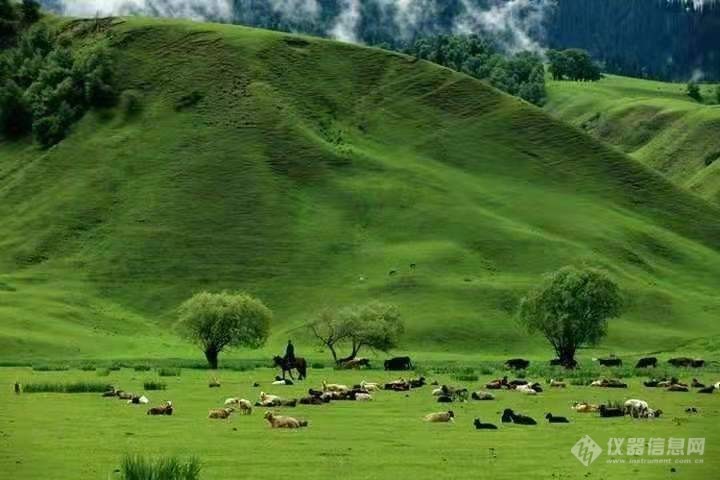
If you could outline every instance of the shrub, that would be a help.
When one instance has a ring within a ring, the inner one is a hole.
[[[144,386],[144,390],[148,391],[159,390],[166,390],[167,386],[167,384],[163,382],[151,380],[147,381],[145,381],[143,385]]]
[[[52,371],[67,371],[70,369],[69,366],[65,365],[56,365],[42,364],[40,365],[33,365],[33,367],[32,367],[34,371],[43,371],[47,372]]]
[[[141,372],[149,371],[153,368],[150,366],[145,364],[143,365],[135,365],[134,367],[134,371]]]
[[[325,367],[325,365],[323,363],[319,362],[315,362],[311,364],[311,368],[316,369],[324,369]]]
[[[161,368],[159,369],[158,370],[158,375],[162,377],[165,377],[180,376],[181,372],[181,369],[177,368]]]
[[[142,110],[141,94],[136,90],[125,90],[120,97],[120,105],[121,109],[124,113],[128,117],[138,113]]]
[[[203,94],[198,91],[194,91],[184,95],[177,99],[175,103],[175,110],[180,111],[193,106],[200,102],[204,98]]]
[[[123,480],[195,480],[199,479],[201,465],[198,459],[193,457],[186,461],[181,460],[176,457],[161,457],[156,459],[152,459],[138,455],[126,455],[122,460],[120,471],[120,478]]]
[[[453,379],[458,381],[467,382],[475,382],[479,380],[479,376],[475,374],[457,374],[452,376]]]
[[[702,95],[698,84],[693,81],[689,81],[686,87],[687,95],[691,98],[699,102],[703,101],[702,100]]]
[[[81,382],[63,383],[40,382],[36,383],[31,383],[23,384],[22,393],[94,393],[109,391],[113,386],[100,382]]]

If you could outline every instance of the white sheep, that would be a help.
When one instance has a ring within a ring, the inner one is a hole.
[[[624,402],[624,413],[634,418],[640,418],[646,415],[649,409],[649,406],[647,402],[642,400],[636,399],[630,399]]]
[[[338,384],[329,384],[325,381],[322,382],[323,387],[323,391],[340,392],[346,392],[350,390],[346,385]]]
[[[370,394],[364,393],[357,393],[355,396],[356,401],[369,401],[373,400],[373,398]]]
[[[517,391],[519,391],[524,394],[529,395],[537,395],[538,392],[528,385],[518,385],[516,388]]]
[[[446,412],[438,412],[429,414],[424,417],[424,421],[434,423],[441,423],[454,422],[454,411],[448,411]]]
[[[373,382],[367,382],[364,380],[360,382],[360,384],[361,388],[369,392],[382,390],[380,384]]]
[[[236,407],[241,411],[243,415],[248,415],[252,413],[252,404],[249,400],[240,398],[229,398],[224,402],[225,406],[232,406]]]

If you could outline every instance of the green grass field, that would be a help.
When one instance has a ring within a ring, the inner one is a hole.
[[[257,407],[251,416],[232,415],[227,421],[209,420],[208,409],[222,406],[225,399],[234,395],[255,401],[262,390],[290,398],[303,395],[309,386],[319,387],[322,379],[350,384],[364,379],[382,381],[398,378],[387,371],[339,372],[327,369],[310,371],[310,381],[290,387],[271,387],[268,381],[276,372],[266,369],[243,372],[221,371],[222,388],[208,389],[208,371],[184,370],[178,378],[168,379],[168,390],[146,392],[153,406],[169,398],[176,407],[172,417],[148,417],[146,408],[96,394],[12,393],[11,382],[98,381],[93,371],[35,372],[29,369],[5,368],[0,370],[0,470],[15,479],[119,478],[116,471],[124,454],[196,456],[202,461],[202,479],[282,477],[325,479],[345,478],[358,479],[390,478],[451,479],[470,477],[516,479],[523,471],[535,478],[572,479],[581,478],[620,479],[631,477],[639,479],[670,478],[700,480],[716,478],[720,446],[718,394],[671,393],[643,387],[640,378],[630,378],[628,391],[571,386],[566,389],[547,389],[535,398],[512,391],[497,391],[495,401],[437,404],[429,386],[406,393],[377,392],[372,402],[336,402],[320,406],[301,406],[276,411],[310,421],[309,428],[298,431],[271,430],[262,417],[264,409]],[[705,438],[704,456],[641,456],[644,460],[667,459],[672,463],[638,465],[623,456],[606,454],[609,437],[656,438]],[[601,418],[596,414],[579,414],[569,408],[575,400],[602,403],[640,397],[666,413],[658,419]],[[570,453],[571,447],[584,435],[590,435],[603,449],[603,454],[587,468]],[[142,393],[142,382],[154,374],[123,369],[101,379],[136,393]],[[539,420],[537,426],[506,425],[500,423],[500,412],[506,407]],[[456,424],[426,424],[421,419],[425,414],[450,408],[456,413]],[[458,382],[445,375],[427,373],[428,379],[477,389],[500,372],[481,376],[477,382]],[[543,417],[547,412],[569,417],[570,425],[548,425]],[[476,431],[471,423],[476,417],[499,426],[497,431]],[[693,372],[706,382],[717,380],[717,371]],[[701,413],[690,416],[683,411],[690,405],[697,407]],[[627,464],[607,463],[624,459]],[[692,373],[683,371],[683,380]],[[691,464],[674,463],[690,460]]]
[[[546,110],[555,116],[581,128],[597,138],[617,147],[643,163],[658,170],[680,185],[715,203],[720,202],[720,162],[715,161],[720,159],[720,107],[715,100],[715,85],[702,85],[701,91],[705,103],[699,103],[687,96],[685,84],[667,83],[609,75],[597,82],[549,82]]]
[[[621,285],[629,308],[613,325],[599,353],[672,351],[716,357],[719,338],[720,209],[665,180],[662,176],[533,107],[452,71],[386,51],[239,27],[134,18],[116,21],[107,31],[91,33],[74,25],[77,43],[108,35],[116,55],[119,84],[140,93],[142,112],[128,117],[118,107],[89,113],[58,146],[44,152],[26,141],[0,144],[0,361],[17,364],[48,360],[197,358],[198,353],[173,331],[177,305],[198,290],[241,289],[260,297],[276,314],[269,344],[261,352],[237,352],[234,357],[263,358],[293,336],[308,357],[326,356],[312,349],[302,326],[322,308],[378,300],[397,303],[408,325],[400,350],[425,358],[500,358],[519,354],[546,359],[551,355],[543,340],[523,334],[513,318],[519,298],[543,274],[570,263],[605,267]]]

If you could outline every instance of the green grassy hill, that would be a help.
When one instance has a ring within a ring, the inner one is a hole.
[[[720,202],[720,159],[720,105],[700,104],[686,95],[686,85],[666,83],[615,76],[608,76],[596,83],[574,82],[549,82],[547,111],[559,118],[575,125],[597,138],[617,147],[643,163],[660,171],[678,184],[713,202]],[[715,98],[715,92],[711,85],[703,85],[702,94],[708,102]]]
[[[142,92],[142,112],[128,117],[118,108],[88,114],[62,143],[45,152],[28,143],[0,143],[0,360],[28,358],[196,356],[196,352],[172,333],[176,305],[199,289],[244,289],[262,298],[275,312],[274,334],[266,350],[278,349],[289,335],[300,340],[300,353],[313,355],[298,329],[322,307],[377,299],[398,303],[409,326],[402,350],[432,355],[551,355],[541,339],[529,339],[517,327],[512,316],[520,296],[542,274],[573,262],[607,267],[629,297],[627,314],[613,324],[603,348],[624,353],[682,348],[706,351],[717,348],[720,275],[720,209],[671,184],[657,173],[533,107],[450,70],[380,50],[239,27],[167,21],[134,19],[119,21],[110,29],[122,86]]]

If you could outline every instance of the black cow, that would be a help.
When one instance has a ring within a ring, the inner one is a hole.
[[[639,359],[635,367],[636,368],[651,368],[649,367],[655,368],[657,365],[658,359],[655,357],[646,357]]]
[[[668,360],[668,363],[676,367],[690,367],[693,365],[694,359],[687,357],[675,357],[677,358],[672,358]]]
[[[517,370],[527,369],[531,361],[525,359],[519,358],[514,358],[506,361],[505,364],[506,368]]]
[[[389,359],[384,362],[384,369],[387,371],[397,371],[412,370],[413,366],[411,360],[409,356],[405,356],[403,357],[396,357]]]
[[[609,358],[599,358],[598,360],[601,366],[622,366],[622,360],[619,358],[611,357]]]
[[[606,417],[604,418],[613,417],[623,417],[624,413],[623,409],[619,407],[609,407],[605,405],[600,405],[599,412],[601,417]]]
[[[493,424],[487,423],[482,423],[477,417],[474,421],[474,425],[476,429],[496,429],[497,431],[497,426]]]

